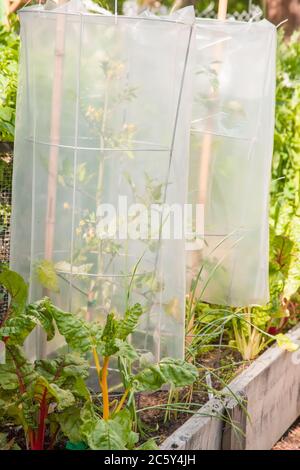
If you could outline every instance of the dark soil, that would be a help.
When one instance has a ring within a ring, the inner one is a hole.
[[[160,391],[149,394],[143,394],[137,397],[137,406],[139,410],[150,407],[155,408],[142,411],[139,414],[147,432],[145,439],[149,437],[155,437],[158,444],[162,442],[193,415],[182,411],[170,411],[170,415],[166,416],[169,392],[165,391]],[[228,349],[215,349],[201,356],[201,363],[205,368],[205,370],[209,369],[215,374],[211,376],[211,384],[214,390],[220,390],[224,388],[225,382],[227,385],[240,370],[246,366],[240,362],[240,357],[238,353],[234,353]],[[200,370],[200,378],[199,385],[193,389],[187,388],[181,390],[178,396],[174,397],[174,403],[181,403],[183,409],[185,405],[189,411],[198,411],[196,406],[188,408],[188,403],[199,404],[199,408],[207,402],[209,398],[207,387],[207,382],[205,376],[205,372]]]

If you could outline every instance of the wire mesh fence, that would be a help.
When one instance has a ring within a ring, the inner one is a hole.
[[[12,171],[13,149],[13,145],[10,143],[0,143],[0,264],[1,266],[9,262],[10,238],[10,220],[11,206],[12,184]],[[0,318],[6,310],[7,306],[7,298],[0,285]]]
[[[227,14],[227,19],[231,20],[242,21],[258,21],[262,18],[263,14],[262,9],[258,5],[254,5],[250,0],[249,5],[247,10],[239,11],[235,11]],[[205,9],[198,15],[202,18],[215,19],[217,18],[217,14],[214,2],[211,2],[206,9]]]

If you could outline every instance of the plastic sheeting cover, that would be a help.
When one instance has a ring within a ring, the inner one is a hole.
[[[80,2],[70,2],[54,10],[50,5],[25,8],[20,12],[22,41],[16,129],[12,227],[11,267],[23,275],[30,285],[30,301],[36,300],[47,294],[61,308],[81,315],[88,320],[103,321],[110,311],[122,316],[127,305],[127,292],[130,288],[129,304],[140,303],[146,311],[132,340],[135,346],[156,360],[166,356],[182,357],[184,352],[185,286],[185,240],[140,239],[107,237],[99,228],[98,219],[99,207],[109,203],[118,209],[121,196],[128,206],[143,204],[147,209],[153,204],[184,204],[186,199],[192,73],[187,68],[194,16],[192,8],[169,19],[121,17],[88,13]],[[57,339],[47,344],[42,334],[36,344],[32,339],[28,345],[32,355],[45,356],[62,347],[62,341]],[[37,274],[52,264],[58,276],[59,285],[55,292],[43,289]],[[129,225],[134,226],[136,214],[129,215]],[[117,221],[121,228],[123,221],[111,218],[111,224]]]

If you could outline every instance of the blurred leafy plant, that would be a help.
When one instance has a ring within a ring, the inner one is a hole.
[[[299,318],[300,310],[299,304],[300,298],[300,64],[298,59],[300,52],[300,32],[295,32],[288,42],[284,41],[283,34],[280,31],[278,42],[277,75],[276,102],[276,115],[274,145],[274,154],[272,172],[270,223],[271,227],[270,234],[270,288],[271,294],[270,313],[272,317],[275,312],[275,318],[269,326],[269,331],[273,333],[280,332],[290,319],[295,321]]]
[[[196,367],[184,361],[166,358],[158,363],[145,363],[127,339],[136,328],[143,309],[139,304],[128,307],[122,319],[117,319],[113,313],[108,314],[104,328],[97,322],[86,322],[78,316],[58,309],[46,298],[27,306],[27,286],[22,277],[6,268],[0,272],[0,284],[10,294],[11,302],[0,324],[0,340],[5,343],[6,359],[0,366],[0,418],[13,420],[14,424],[23,426],[28,449],[43,450],[45,446],[46,429],[50,437],[49,447],[52,448],[58,432],[62,432],[75,445],[80,444],[95,450],[122,450],[136,448],[157,448],[153,439],[138,447],[139,434],[133,430],[137,416],[134,404],[135,392],[157,391],[166,383],[175,388],[193,384],[198,379],[198,371]],[[22,349],[25,340],[38,324],[47,334],[47,341],[54,339],[57,329],[73,352],[59,355],[53,359],[36,360],[33,364],[26,358]],[[122,378],[124,392],[119,401],[110,403],[108,384],[109,364],[112,357],[117,358],[119,371]],[[84,358],[87,352],[92,352],[102,397],[102,403],[100,409],[92,400],[84,379],[89,375],[89,364]],[[138,363],[136,374],[131,371],[133,363]]]
[[[17,83],[18,66],[19,46],[19,37],[14,27],[9,30],[3,25],[0,25],[0,141],[13,141],[14,137],[15,113],[16,105]]]

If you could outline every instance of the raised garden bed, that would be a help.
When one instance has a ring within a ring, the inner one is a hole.
[[[228,388],[244,400],[242,408],[237,401],[231,399],[222,401],[218,399],[212,399],[199,409],[198,414],[193,416],[164,441],[160,448],[164,450],[176,449],[181,450],[199,449],[204,450],[269,450],[300,415],[300,362],[299,351],[290,354],[275,345],[267,350],[236,378],[229,384]],[[289,332],[290,338],[295,342],[300,342],[300,324]],[[227,422],[231,419],[234,427]],[[211,417],[212,413],[217,417]]]

